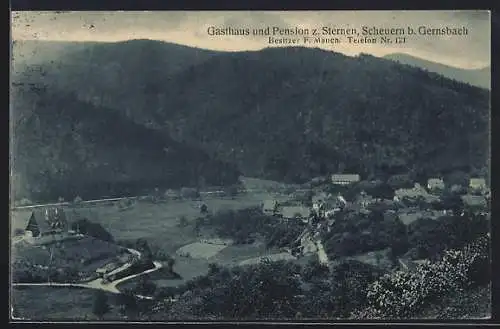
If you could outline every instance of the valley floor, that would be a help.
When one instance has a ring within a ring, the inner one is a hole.
[[[176,287],[196,277],[208,273],[210,263],[226,266],[243,265],[256,262],[263,256],[282,258],[283,254],[278,248],[267,249],[260,239],[251,244],[204,247],[203,240],[217,237],[211,230],[195,231],[195,219],[200,217],[200,204],[206,204],[210,212],[229,209],[233,210],[259,206],[267,199],[287,199],[289,196],[263,191],[256,181],[251,181],[255,191],[239,195],[233,198],[206,197],[202,201],[184,200],[172,200],[160,203],[138,202],[127,210],[121,210],[112,205],[100,205],[77,208],[83,215],[87,214],[89,219],[102,225],[114,237],[115,241],[135,241],[140,238],[146,240],[151,246],[176,259],[172,270],[182,278],[174,279],[162,271],[152,272],[146,277],[158,287]],[[89,289],[70,289],[63,287],[30,287],[20,286],[14,288],[12,292],[13,303],[19,318],[42,320],[58,320],[69,319],[73,320],[92,319],[92,301],[93,291]],[[426,308],[414,317],[428,319],[484,318],[490,314],[489,286],[475,289],[447,296]],[[12,217],[12,227],[22,229],[24,217],[29,216],[30,211],[15,211]],[[140,280],[138,276],[112,284],[118,290],[133,288]],[[318,247],[319,258],[322,263],[331,262],[320,243]],[[119,314],[112,310],[105,319],[120,319]],[[180,249],[192,254],[188,258],[178,253]],[[179,225],[180,217],[185,217],[187,225]],[[298,258],[297,263],[305,262],[308,257]],[[47,295],[49,303],[42,302]],[[287,258],[292,259],[291,255],[287,253]]]
[[[263,246],[258,244],[246,245],[231,245],[225,248],[219,248],[208,257],[181,257],[175,254],[180,248],[198,242],[203,238],[193,231],[194,220],[200,215],[199,204],[205,203],[211,212],[230,209],[236,210],[254,206],[260,206],[263,201],[270,197],[280,197],[264,191],[259,180],[251,180],[250,185],[246,188],[255,192],[242,194],[233,198],[204,197],[202,201],[184,200],[172,200],[160,203],[138,202],[132,207],[123,211],[112,205],[94,205],[82,206],[72,209],[68,207],[65,212],[76,212],[100,224],[113,235],[115,241],[134,241],[140,238],[146,239],[149,244],[176,258],[173,271],[181,275],[181,279],[172,279],[161,273],[151,273],[147,276],[159,287],[175,287],[197,276],[207,274],[209,262],[214,262],[223,265],[235,265],[246,259],[263,256],[268,253]],[[33,286],[21,285],[13,289],[13,299],[18,306],[21,317],[33,319],[41,319],[45,315],[51,319],[84,319],[81,315],[74,317],[74,313],[62,311],[66,307],[60,307],[57,301],[54,311],[48,311],[46,305],[40,307],[44,310],[33,309],[33,300],[40,299],[39,294],[43,295],[49,292],[54,300],[68,301],[69,296],[75,296],[71,304],[82,304],[86,305],[89,298],[91,303],[92,289],[70,288],[62,286],[55,287]],[[11,219],[13,232],[17,229],[24,229],[25,222],[31,213],[30,209],[12,211]],[[116,294],[117,289],[126,289],[135,285],[139,277],[119,281],[103,290]],[[21,237],[13,237],[13,243],[14,249],[13,260],[21,256],[17,250],[41,249],[37,247],[25,248]],[[182,215],[187,219],[187,224],[184,228],[179,226],[179,219]],[[62,292],[72,291],[65,298],[61,298]],[[34,256],[30,253],[28,258],[36,263]],[[102,267],[104,260],[98,263]],[[266,187],[271,183],[264,182]]]

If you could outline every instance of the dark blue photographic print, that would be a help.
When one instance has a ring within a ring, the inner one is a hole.
[[[187,322],[260,321],[275,322],[490,319],[491,315],[490,232],[490,11],[15,11],[11,13],[10,120],[10,321],[53,322]]]

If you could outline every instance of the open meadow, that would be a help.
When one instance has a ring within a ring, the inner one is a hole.
[[[199,200],[170,200],[156,203],[145,201],[139,201],[132,207],[126,210],[120,210],[116,204],[85,204],[65,206],[63,208],[69,219],[83,217],[100,224],[114,237],[115,241],[122,240],[135,240],[142,237],[152,244],[160,248],[165,252],[173,254],[177,249],[185,245],[199,240],[190,225],[186,227],[179,227],[179,218],[184,216],[189,224],[194,224],[194,220],[200,216],[200,204],[206,204],[210,213],[215,213],[221,210],[234,210],[251,207],[260,206],[264,200],[271,198],[283,200],[289,196],[269,192],[270,188],[285,185],[275,182],[245,177],[241,179],[246,189],[253,192],[242,193],[234,197],[203,197]],[[11,211],[11,231],[23,230],[31,214],[31,209],[20,209]]]
[[[222,245],[211,244],[199,242],[195,242],[190,244],[189,244],[178,249],[176,253],[180,256],[185,255],[189,255],[189,257],[197,259],[208,259],[216,255],[228,246]]]
[[[158,271],[148,275],[148,279],[152,281],[157,287],[176,287],[198,276],[207,274],[211,263],[223,266],[238,266],[258,263],[262,258],[266,257],[273,261],[282,260],[292,260],[299,261],[287,253],[281,253],[276,248],[268,249],[261,243],[255,243],[251,244],[233,245],[226,246],[217,253],[212,253],[212,256],[207,258],[200,254],[201,257],[188,257],[176,256],[173,271],[182,277],[178,279],[171,279],[169,275],[161,271]],[[140,279],[136,278],[119,285],[119,289],[134,287]],[[189,244],[188,247],[199,246],[197,245],[212,246],[208,244],[196,243],[194,244]]]
[[[246,189],[252,191],[232,197],[204,197],[200,200],[171,200],[155,203],[147,201],[138,201],[130,208],[122,210],[114,203],[89,205],[65,206],[64,210],[69,220],[83,217],[99,224],[113,236],[115,241],[134,241],[140,238],[144,239],[156,250],[175,257],[174,271],[183,278],[174,280],[161,272],[152,274],[151,280],[159,286],[176,286],[199,275],[207,274],[209,263],[225,265],[237,265],[244,260],[261,256],[269,253],[262,244],[257,243],[246,245],[220,245],[201,243],[202,238],[194,229],[195,219],[200,216],[200,204],[206,204],[209,212],[214,213],[223,210],[234,210],[259,206],[268,198],[286,199],[287,196],[269,192],[269,188],[282,187],[283,184],[273,184],[273,182],[253,179],[243,179]],[[94,270],[108,261],[119,250],[117,246],[104,242],[101,247],[92,239],[81,245],[76,242],[68,243],[64,257],[55,257],[73,259],[81,258],[90,259],[95,258],[95,262],[85,266],[85,270]],[[22,242],[13,248],[13,260],[19,257],[26,259],[38,259],[35,263],[46,264],[50,256],[47,249],[27,245]],[[11,224],[12,232],[23,230],[32,211],[28,209],[11,211]],[[133,279],[128,282],[122,283],[122,287],[134,285],[137,280]],[[180,225],[180,217],[185,217],[186,225]],[[101,253],[112,253],[107,257]],[[183,258],[182,254],[190,254]]]

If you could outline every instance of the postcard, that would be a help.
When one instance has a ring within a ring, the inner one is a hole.
[[[353,320],[486,319],[491,317],[490,230],[490,11],[78,11],[12,11],[11,37],[10,162],[10,293],[11,321],[50,322],[190,322],[247,321],[296,322]]]

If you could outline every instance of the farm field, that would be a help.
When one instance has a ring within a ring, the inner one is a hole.
[[[193,243],[189,244],[178,249],[177,254],[180,255],[189,255],[189,257],[196,259],[208,259],[216,255],[228,246],[222,245],[211,244],[199,242],[195,242]]]
[[[21,288],[13,288],[11,292],[11,298],[14,309],[17,316],[25,320],[54,321],[97,320],[96,316],[92,313],[92,309],[95,291],[87,289],[69,288],[60,287],[56,288],[52,287],[25,287]],[[107,294],[108,298],[108,303],[111,307],[110,312],[104,316],[104,320],[117,320],[121,318],[117,309],[113,307],[115,295],[111,294]]]
[[[194,219],[200,216],[199,206],[203,203],[207,205],[209,212],[214,212],[231,209],[235,210],[255,206],[260,206],[265,199],[272,198],[284,200],[287,196],[266,192],[270,187],[283,187],[283,184],[255,179],[243,179],[246,188],[257,192],[243,193],[233,198],[207,197],[200,201],[196,200],[172,200],[156,203],[145,201],[139,201],[132,207],[124,211],[112,204],[93,205],[73,207],[68,206],[65,210],[69,219],[73,217],[84,217],[103,226],[114,237],[115,241],[125,240],[132,241],[143,238],[155,249],[175,257],[174,271],[180,275],[182,279],[172,279],[167,275],[160,272],[151,274],[151,280],[159,286],[176,286],[197,276],[207,274],[209,263],[217,263],[223,265],[238,265],[241,261],[261,256],[267,253],[264,246],[257,243],[249,245],[235,245],[221,246],[199,243],[208,235],[199,236],[193,231]],[[93,271],[111,260],[113,255],[118,251],[119,247],[102,242],[106,245],[96,248],[92,243],[80,250],[82,246],[74,247],[75,254],[90,253],[87,258],[92,258],[93,253],[110,253],[109,258],[104,260],[96,254],[95,261],[85,265],[85,270]],[[13,253],[16,257],[39,258],[38,262],[46,262],[49,258],[49,252],[45,250],[34,250],[31,245]],[[17,210],[12,212],[12,229],[23,229],[27,218],[31,215],[31,210]],[[188,251],[192,257],[182,257],[175,253],[182,247],[192,249]],[[188,224],[184,227],[179,227],[179,219],[182,215],[186,217]],[[134,285],[137,280],[133,279],[122,284],[122,287]],[[65,255],[73,253],[71,248],[67,246]]]
[[[233,266],[240,265],[241,261],[267,255],[272,251],[266,251],[263,244],[254,243],[245,245],[231,245],[226,247],[212,257],[208,258],[201,258],[197,259],[189,257],[176,256],[174,267],[174,272],[180,275],[181,279],[170,279],[160,271],[148,275],[148,278],[159,287],[173,287],[178,286],[198,276],[205,275],[208,271],[210,262],[211,263],[227,266]],[[133,279],[119,286],[119,288],[129,288],[134,286],[138,279]]]
[[[180,247],[189,243],[195,242],[199,239],[192,233],[192,227],[178,228],[179,217],[185,216],[189,224],[200,215],[199,207],[203,202],[207,205],[209,212],[216,212],[220,210],[238,209],[261,205],[262,201],[271,197],[276,198],[286,198],[265,192],[260,193],[245,193],[233,198],[223,198],[207,197],[200,201],[186,200],[172,200],[160,203],[138,202],[131,208],[125,211],[121,211],[114,205],[79,206],[78,208],[66,207],[65,211],[69,214],[76,212],[80,215],[100,224],[118,240],[134,240],[140,238],[144,238],[156,245],[166,252],[172,253]],[[27,220],[31,214],[30,210],[23,209],[11,211],[11,227],[13,232],[17,229],[24,229]]]

